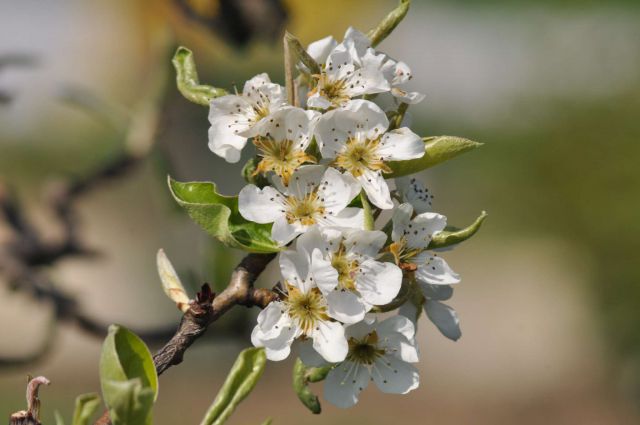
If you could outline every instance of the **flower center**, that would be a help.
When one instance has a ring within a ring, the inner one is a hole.
[[[384,163],[383,159],[377,152],[379,143],[379,139],[372,140],[366,139],[362,140],[357,138],[349,138],[346,143],[346,148],[339,154],[335,157],[335,165],[349,172],[355,177],[359,177],[367,170],[376,171],[391,172],[391,169]]]
[[[359,265],[357,261],[353,259],[349,259],[346,254],[346,250],[343,244],[341,244],[340,248],[332,255],[331,264],[338,273],[339,277],[338,277],[340,289],[354,291],[356,290],[356,277]]]
[[[317,191],[313,191],[301,199],[294,196],[289,196],[285,201],[287,205],[286,218],[289,224],[299,222],[303,225],[308,226],[314,225],[316,223],[318,216],[324,216],[325,210],[323,203],[323,200],[318,197]]]
[[[377,331],[373,331],[366,335],[363,339],[359,340],[352,337],[348,341],[349,351],[347,355],[347,360],[360,364],[371,365],[375,362],[375,360],[385,354],[385,350],[377,347],[378,339]]]
[[[350,98],[346,91],[347,83],[345,79],[336,80],[332,80],[323,72],[322,74],[314,76],[318,81],[316,86],[313,90],[309,92],[309,96],[310,96],[318,92],[322,96],[331,102],[333,107],[338,107],[349,101]]]
[[[305,335],[309,335],[317,326],[318,322],[329,320],[327,313],[327,306],[324,298],[318,288],[313,288],[305,294],[296,287],[287,284],[288,295],[284,302],[289,315],[299,326]]]
[[[288,186],[292,173],[306,162],[316,163],[316,159],[312,156],[305,153],[303,149],[296,148],[296,143],[290,140],[276,141],[272,138],[260,137],[255,137],[254,143],[258,150],[258,153],[262,158],[253,175],[260,173],[264,174],[269,171],[273,171],[281,178],[284,185]]]
[[[407,267],[412,268],[409,266],[402,266],[406,264],[411,264],[411,260],[417,255],[423,251],[422,249],[414,248],[409,248],[406,237],[403,236],[399,241],[393,243],[389,246],[389,250],[394,257],[396,264],[400,266],[404,269]]]

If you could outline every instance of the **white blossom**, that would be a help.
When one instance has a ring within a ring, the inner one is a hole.
[[[351,229],[315,228],[297,238],[296,246],[298,251],[305,252],[312,258],[311,270],[316,284],[328,301],[328,315],[344,323],[355,323],[361,321],[374,305],[383,305],[392,301],[398,294],[402,281],[402,272],[395,264],[376,261],[388,237],[383,232]]]
[[[403,202],[407,202],[411,204],[416,214],[420,214],[432,211],[432,201],[434,197],[433,195],[425,185],[414,177],[404,176],[406,177],[395,178],[396,186]]]
[[[448,305],[442,302],[451,298],[453,294],[453,288],[448,285],[435,285],[420,283],[421,293],[424,297],[422,308],[426,314],[427,318],[431,321],[444,336],[456,342],[461,336],[460,322],[456,311]],[[406,302],[399,310],[399,314],[406,316],[417,326],[416,322],[419,316],[419,307],[412,302]]]
[[[281,180],[284,185],[288,185],[293,172],[299,168],[302,164],[310,162],[315,163],[317,159],[306,153],[312,138],[312,134],[315,123],[319,117],[320,113],[313,111],[306,111],[300,108],[287,106],[268,116],[254,127],[255,136],[253,142],[261,159],[256,168],[256,173],[263,173],[274,172]]]
[[[209,131],[209,147],[211,151],[232,163],[239,162],[241,151],[246,144],[248,138],[255,135],[254,127],[272,113],[283,107],[286,103],[286,94],[283,87],[270,81],[269,76],[263,72],[246,82],[241,95],[228,95],[213,99],[210,105],[209,120],[211,124]]]
[[[305,165],[292,174],[288,187],[284,186],[278,178],[273,179],[277,187],[267,186],[261,189],[254,185],[246,185],[239,194],[239,212],[245,219],[258,223],[273,223],[272,239],[281,245],[285,245],[299,235],[315,225],[322,227],[332,226],[356,228],[362,229],[364,225],[364,217],[362,209],[347,207],[353,198],[358,195],[360,189],[358,184],[351,176],[343,175],[334,169],[315,165]]]
[[[442,231],[446,225],[446,217],[436,213],[426,212],[411,218],[413,214],[413,207],[408,202],[398,206],[394,212],[392,236],[393,243],[390,248],[398,263],[415,264],[415,277],[419,283],[438,285],[456,284],[460,282],[460,276],[449,267],[446,261],[434,253],[427,250],[433,234]]]
[[[324,397],[333,404],[342,408],[348,408],[357,403],[360,392],[366,388],[369,381],[373,381],[382,392],[396,394],[405,394],[419,387],[419,375],[417,370],[411,363],[418,362],[418,352],[415,340],[415,328],[412,322],[402,315],[396,315],[379,322],[372,320],[366,320],[346,328],[346,336],[349,349],[345,361],[336,365],[327,375],[324,386]]]
[[[386,162],[421,158],[424,154],[424,144],[421,138],[406,127],[387,132],[389,121],[385,113],[373,102],[358,99],[350,102],[343,107],[327,112],[319,119],[314,131],[323,158],[331,160],[331,164],[349,175],[355,177],[367,194],[370,201],[380,208],[389,209],[393,207],[388,186],[382,172],[391,172]]]
[[[371,44],[366,38],[363,39],[350,28],[347,32],[342,43],[338,44],[331,36],[313,43],[308,48],[309,54],[318,61],[323,63],[321,74],[313,76],[316,81],[316,86],[308,94],[307,105],[314,108],[325,109],[339,107],[343,105],[351,99],[357,96],[386,92],[390,90],[391,86],[385,78],[382,68],[373,63],[369,65],[361,60],[358,53],[363,47],[363,43]]]
[[[283,360],[289,355],[292,342],[299,337],[312,340],[314,350],[318,353],[328,362],[340,362],[346,357],[348,346],[344,331],[343,325],[331,319],[328,314],[326,300],[314,282],[310,270],[310,259],[304,252],[286,251],[280,254],[279,261],[283,282],[284,290],[282,300],[272,302],[259,314],[256,325],[251,336],[252,343],[258,347],[264,347],[268,359],[275,361]]]

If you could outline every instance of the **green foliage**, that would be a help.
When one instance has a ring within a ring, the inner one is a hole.
[[[372,47],[376,46],[391,34],[391,33],[404,18],[409,10],[410,4],[410,0],[400,0],[398,6],[393,10],[379,23],[377,27],[369,31],[367,35],[371,42]]]
[[[77,397],[75,403],[75,409],[72,422],[72,425],[89,425],[91,418],[99,407],[101,400],[99,395],[95,393],[87,393],[89,394],[84,394]]]
[[[221,425],[228,419],[240,402],[246,398],[256,385],[264,370],[266,362],[266,356],[263,348],[249,348],[242,351],[239,355],[224,383],[201,423],[201,425]]]
[[[201,226],[211,235],[218,239],[227,246],[242,249],[248,252],[257,253],[272,253],[281,250],[271,238],[271,225],[251,222],[244,219],[238,211],[238,196],[224,196],[217,193],[216,185],[211,182],[197,182],[181,183],[169,178],[169,187],[174,198],[187,212],[192,219]]]
[[[190,101],[205,106],[209,106],[211,100],[217,97],[223,96],[227,94],[226,90],[206,85],[200,85],[193,54],[190,50],[184,47],[179,47],[173,57],[172,62],[176,71],[176,80],[178,89],[183,96]]]
[[[460,243],[472,237],[479,229],[482,223],[487,216],[487,213],[483,211],[477,219],[470,225],[465,228],[461,229],[449,226],[446,227],[444,231],[434,234],[428,248],[431,249],[443,248]]]
[[[308,384],[324,380],[331,369],[332,366],[307,368],[302,361],[298,358],[294,364],[293,373],[293,388],[301,402],[313,413],[317,414],[321,413],[321,405],[317,396],[309,389]]]
[[[392,178],[404,176],[419,172],[453,158],[464,153],[482,146],[482,143],[472,141],[467,139],[451,136],[439,136],[435,137],[424,138],[425,142],[425,153],[423,157],[414,160],[390,162],[388,163],[393,173],[385,174],[385,178]]]
[[[103,397],[108,408],[113,425],[138,424],[151,424],[151,409],[158,393],[158,380],[152,357],[148,349],[142,340],[130,331],[123,327],[112,325],[103,345],[100,361],[100,374]]]
[[[359,198],[360,198],[362,208],[364,212],[364,230],[374,230],[374,226],[375,222],[371,205],[368,200],[366,194],[363,189],[360,194]]]

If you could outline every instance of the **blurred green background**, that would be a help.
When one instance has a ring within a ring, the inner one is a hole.
[[[435,208],[456,225],[468,224],[483,208],[491,215],[478,235],[446,256],[463,278],[451,303],[461,316],[463,336],[457,344],[444,339],[426,322],[421,322],[421,388],[406,396],[385,396],[370,388],[356,408],[344,412],[325,403],[322,416],[312,416],[298,403],[289,385],[291,361],[269,364],[264,379],[230,423],[256,424],[271,415],[275,424],[383,424],[398,418],[436,424],[638,424],[640,392],[640,101],[640,8],[636,1],[415,1],[408,17],[380,49],[408,63],[414,72],[413,88],[428,94],[425,102],[410,109],[414,130],[423,135],[453,134],[484,142],[483,148],[423,174],[436,196]],[[57,232],[41,201],[41,190],[53,179],[84,175],[123,150],[122,135],[103,120],[62,100],[72,89],[90,93],[119,111],[135,106],[156,74],[173,75],[169,60],[172,48],[179,43],[193,49],[202,81],[230,89],[263,70],[282,82],[281,45],[266,22],[249,44],[239,48],[214,25],[212,29],[189,18],[172,2],[110,0],[45,2],[26,0],[0,2],[0,54],[17,53],[34,57],[34,64],[0,70],[0,90],[13,98],[0,106],[0,177],[16,187],[32,218],[47,233]],[[239,254],[219,247],[174,207],[164,183],[167,172],[179,180],[214,179],[228,194],[240,188],[239,168],[226,164],[207,149],[207,110],[183,100],[170,83],[162,107],[162,120],[152,155],[133,174],[93,193],[80,204],[83,240],[103,253],[98,259],[67,259],[49,272],[59,285],[79,298],[84,310],[102,320],[147,329],[178,322],[179,314],[161,292],[155,269],[155,251],[162,246],[188,282],[223,284]],[[197,423],[240,348],[247,345],[252,318],[240,310],[216,325],[187,354],[184,363],[162,375],[156,424]],[[22,408],[26,373],[46,375],[53,383],[41,393],[45,423],[51,423],[55,408],[69,418],[76,394],[99,390],[97,364],[101,342],[69,326],[60,326],[53,351],[39,364],[0,370],[0,418]],[[307,43],[331,33],[339,39],[349,24],[366,31],[396,3],[392,1],[284,1],[288,14],[287,28]],[[19,355],[37,350],[49,328],[50,309],[0,285],[0,355]],[[191,1],[202,16],[218,14],[217,1]]]

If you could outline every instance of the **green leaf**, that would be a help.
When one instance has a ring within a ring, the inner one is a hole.
[[[75,409],[72,422],[72,425],[88,425],[92,417],[100,405],[101,400],[99,395],[95,393],[87,393],[89,394],[84,394],[77,397],[75,403]]]
[[[241,401],[253,390],[264,370],[266,362],[266,356],[263,348],[249,348],[242,351],[231,369],[223,385],[201,423],[201,425],[221,425],[227,420]]]
[[[64,420],[61,414],[56,410],[54,413],[55,424],[58,425],[65,425]]]
[[[114,425],[140,423],[150,423],[151,417],[150,412],[158,392],[158,382],[157,375],[151,354],[142,340],[132,332],[121,326],[112,325],[102,347],[100,362],[100,374],[103,397],[107,406]]]
[[[307,368],[302,361],[298,358],[294,364],[293,373],[293,388],[299,399],[313,414],[317,414],[321,413],[321,405],[317,396],[309,389],[308,384],[311,382],[318,382],[324,380],[331,369],[331,366],[321,367]]]
[[[461,229],[447,226],[444,231],[434,234],[428,248],[431,249],[443,248],[463,242],[473,236],[479,229],[482,223],[487,216],[487,214],[484,210],[479,217],[472,224],[465,228]]]
[[[366,194],[363,189],[360,194],[360,199],[361,203],[364,213],[364,230],[374,230],[374,226],[375,222],[371,205],[368,200]]]
[[[386,38],[396,27],[403,19],[406,15],[410,6],[410,0],[400,0],[398,6],[393,10],[379,23],[377,27],[369,31],[367,35],[371,42],[372,47],[376,46]]]
[[[271,419],[273,418],[268,418],[261,424],[264,425],[271,425],[273,420]]]
[[[102,380],[101,384],[104,397],[109,409],[110,420],[113,425],[125,425],[140,424],[151,425],[152,421],[151,414],[151,410],[153,406],[155,393],[152,388],[145,388],[140,378],[125,381],[107,380]]]
[[[228,94],[224,89],[217,88],[207,85],[200,85],[193,54],[190,50],[184,47],[179,47],[174,55],[172,62],[175,68],[177,74],[176,79],[178,89],[183,96],[190,101],[205,106],[209,106],[211,100],[218,97]]]
[[[461,154],[482,146],[482,143],[475,142],[467,139],[451,136],[440,136],[436,137],[424,138],[425,144],[425,153],[423,157],[413,160],[389,162],[388,164],[393,173],[385,174],[385,178],[393,178],[413,174],[421,171],[453,158]]]
[[[216,184],[209,182],[197,182],[181,183],[169,178],[169,187],[174,198],[186,210],[190,217],[210,234],[228,246],[255,253],[270,253],[277,252],[282,249],[271,239],[271,224],[259,224],[245,220],[238,211],[238,196],[224,196],[217,193]]]

